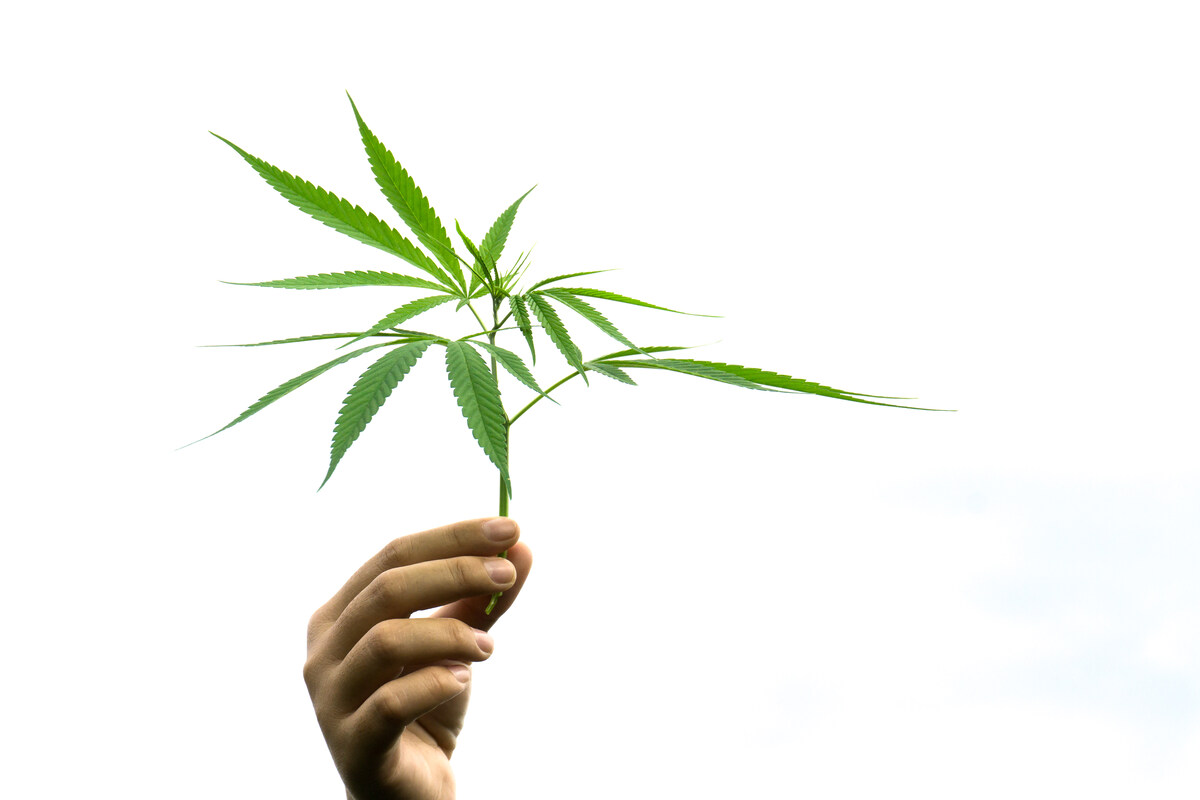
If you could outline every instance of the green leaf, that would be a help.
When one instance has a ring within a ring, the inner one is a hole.
[[[467,288],[449,237],[437,214],[418,186],[389,150],[373,133],[366,124],[348,93],[372,171],[384,195],[402,220],[456,280],[463,290]]]
[[[566,274],[553,277],[542,280],[530,287],[528,291],[533,291],[544,285],[566,279],[611,271],[617,271],[612,269],[605,269],[603,270],[593,270]]]
[[[211,437],[243,421],[286,395],[332,368],[348,361],[366,352],[387,346],[393,346],[397,343],[391,341],[368,346],[341,356],[287,381],[264,395],[230,423],[211,434],[186,446]]]
[[[518,327],[526,340],[530,350],[532,363],[536,366],[536,356],[529,315],[524,301],[520,295],[513,294],[508,297],[511,310]]]
[[[290,203],[324,224],[352,238],[398,256],[431,275],[445,287],[456,293],[460,291],[442,269],[416,246],[376,216],[314,184],[280,169],[254,156],[223,137],[213,134],[239,153],[258,173]]]
[[[451,341],[446,344],[446,360],[448,376],[454,393],[475,439],[504,478],[508,481],[507,419],[501,402],[499,388],[493,375],[481,355],[474,349],[463,342]]]
[[[296,289],[325,289],[364,286],[396,286],[431,289],[437,291],[445,291],[445,287],[427,280],[391,272],[365,271],[351,271],[338,273],[326,273],[276,280],[250,283],[221,281],[226,284],[249,286]]]
[[[457,220],[455,222],[457,232],[475,261],[475,266],[471,269],[473,276],[468,294],[473,293],[474,289],[481,282],[487,284],[490,290],[491,280],[491,276],[487,269],[479,250],[471,240],[466,236]]]
[[[480,244],[480,252],[488,258],[493,268],[500,258],[520,204],[536,186],[536,184],[500,214],[486,234]]]
[[[743,377],[718,369],[710,362],[695,361],[686,359],[648,359],[644,360],[605,360],[607,364],[629,368],[649,368],[662,369],[691,375],[755,390],[770,391]]]
[[[590,370],[600,373],[623,383],[636,386],[636,382],[631,379],[629,375],[619,368],[611,364],[600,362],[590,362],[585,362],[585,366]]]
[[[360,340],[397,326],[404,322],[440,305],[455,299],[452,295],[443,294],[418,298],[392,311],[355,339],[340,346],[346,347]]]
[[[592,360],[595,362],[604,362],[613,359],[631,356],[640,353],[653,353],[694,349],[690,346],[648,346],[637,350],[624,350],[604,355]]]
[[[564,325],[551,305],[544,299],[537,294],[528,294],[523,296],[553,343],[564,356],[570,365],[579,371],[585,382],[589,382],[579,349],[572,341]]]
[[[625,303],[648,308],[686,315],[719,318],[713,315],[698,314],[678,311],[648,303],[621,295],[606,291],[588,288],[558,288],[553,291],[576,295],[596,298]]]
[[[575,311],[608,335],[628,347],[641,352],[637,346],[616,328],[603,314],[586,302],[566,292],[553,289],[546,289],[537,294],[551,297]]]
[[[487,342],[469,339],[470,343],[487,351],[495,356],[498,362],[514,377],[524,385],[557,404],[557,401],[547,395],[538,385],[533,375],[520,357],[513,352]]]
[[[218,345],[201,345],[201,347],[252,347],[283,344],[319,340],[325,340],[339,338],[350,338],[359,337],[361,334],[357,332],[351,332],[347,333],[335,333],[314,335],[290,338],[286,339],[244,344]]]
[[[432,342],[423,341],[403,345],[387,353],[371,365],[359,378],[347,394],[335,425],[331,448],[330,464],[327,473],[318,490],[324,486],[349,448],[356,440],[399,382],[408,372]]]
[[[845,391],[779,373],[733,364],[685,359],[660,359],[652,361],[612,361],[620,366],[661,368],[691,374],[748,388],[784,391],[819,395],[847,401],[915,410],[941,410],[874,402],[863,398],[877,396]],[[907,399],[903,398],[884,398],[889,399]]]

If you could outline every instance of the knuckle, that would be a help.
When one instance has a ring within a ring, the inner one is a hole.
[[[410,704],[406,693],[401,690],[392,688],[378,692],[377,700],[377,713],[385,720],[389,722],[407,724],[410,716]]]
[[[392,540],[383,548],[383,560],[385,564],[396,566],[402,566],[410,563],[412,550],[412,536],[404,536]]]
[[[408,647],[408,639],[402,626],[395,624],[398,620],[387,620],[372,627],[364,637],[363,646],[369,658],[375,661],[391,662],[402,659]]]
[[[450,578],[456,586],[469,587],[479,583],[474,567],[475,565],[472,559],[464,557],[460,557],[446,560],[445,563]]]
[[[373,582],[370,591],[372,604],[386,609],[395,607],[399,605],[408,589],[407,582],[402,569],[391,569],[379,575]]]
[[[315,658],[309,657],[304,663],[302,673],[305,684],[311,695],[315,692],[321,670]]]
[[[474,653],[477,649],[474,631],[467,623],[456,619],[447,619],[442,627],[445,644],[447,648],[456,652]]]

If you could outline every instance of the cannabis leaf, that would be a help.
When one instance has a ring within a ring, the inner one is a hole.
[[[571,339],[564,325],[553,308],[545,299],[535,293],[530,293],[524,297],[550,339],[567,360],[582,376],[587,383],[586,369],[583,365],[581,352]]]
[[[298,388],[329,370],[362,354],[378,348],[396,344],[393,342],[384,342],[359,349],[332,360],[285,382],[269,392],[254,403],[231,422],[213,433],[196,441],[202,441],[234,426]]]
[[[427,342],[415,342],[398,347],[382,356],[363,373],[349,391],[335,424],[329,468],[320,488],[325,485],[350,446],[354,443],[399,382],[408,372],[431,343]]]
[[[346,347],[360,340],[397,326],[406,321],[416,316],[454,299],[451,295],[435,295],[426,297],[418,298],[396,309],[388,314],[350,342],[345,343],[340,347]]]
[[[495,265],[501,257],[503,249],[521,202],[532,192],[536,186],[527,191],[500,214],[486,234],[480,245],[480,253],[486,257],[490,267],[495,270]]]
[[[445,288],[455,293],[459,291],[444,272],[425,254],[408,240],[374,215],[310,182],[276,167],[254,156],[232,142],[214,133],[217,138],[222,140],[242,156],[267,182],[296,207],[328,226],[352,238],[400,257],[431,275]]]
[[[535,378],[519,356],[513,352],[492,344],[470,339],[470,343],[491,353],[504,368],[519,381],[539,394],[546,397],[557,404],[553,398],[549,398],[537,384]]]
[[[504,481],[509,484],[507,441],[507,420],[501,401],[499,388],[494,375],[478,352],[463,342],[451,341],[446,344],[446,359],[447,371],[454,394],[471,431],[478,443],[498,470]]]
[[[603,314],[586,302],[567,292],[560,290],[549,289],[541,291],[540,295],[549,296],[578,313],[605,333],[627,347],[638,349],[635,345],[610,322]]]
[[[326,273],[253,283],[245,283],[222,281],[226,284],[264,287],[298,289],[319,289],[342,288],[362,286],[396,286],[431,289],[437,291],[445,291],[446,287],[423,279],[390,272],[366,271],[351,271],[338,273]]]
[[[352,99],[347,93],[358,124],[370,166],[383,193],[402,220],[432,253],[463,290],[467,288],[451,242],[443,225],[423,193],[407,172],[367,126]]]
[[[520,295],[514,294],[508,297],[512,315],[519,329],[526,340],[529,347],[532,362],[536,365],[536,356],[530,318],[524,301]]]

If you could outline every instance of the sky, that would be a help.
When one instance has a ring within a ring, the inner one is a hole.
[[[249,349],[199,347],[361,328],[415,295],[409,288],[295,292],[226,285],[350,269],[403,269],[403,264],[317,224],[280,199],[211,131],[380,215],[391,214],[366,165],[346,92],[440,212],[476,237],[527,188],[508,249],[533,251],[530,278],[612,267],[586,284],[711,317],[680,316],[615,305],[603,309],[638,345],[698,345],[691,357],[754,366],[941,411],[915,411],[740,389],[676,374],[636,374],[640,386],[571,382],[513,427],[513,509],[536,563],[519,601],[495,628],[496,655],[474,669],[472,707],[454,762],[462,797],[878,797],[1194,797],[1200,788],[1200,427],[1194,418],[1200,114],[1200,12],[1185,2],[659,3],[352,3],[64,4],[16,9],[0,37],[6,89],[3,322],[10,342],[1,597],[8,611],[9,758],[0,794],[66,796],[115,784],[130,798],[241,793],[318,799],[342,792],[301,679],[307,617],[390,538],[495,511],[495,476],[456,408],[439,364],[417,363],[319,493],[338,405],[358,373],[338,368],[237,427],[187,449],[277,384],[333,357],[324,342]],[[534,373],[545,386],[570,370],[545,341]],[[471,328],[447,306],[427,318],[449,332]],[[575,323],[585,355],[618,349]],[[512,382],[501,385],[509,409],[531,396]]]

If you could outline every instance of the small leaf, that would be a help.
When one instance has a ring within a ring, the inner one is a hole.
[[[620,332],[603,314],[586,302],[568,293],[552,289],[540,291],[540,294],[551,297],[575,311],[608,335],[628,347],[641,352],[637,346]]]
[[[655,368],[682,373],[730,384],[744,388],[770,392],[752,381],[716,368],[712,363],[682,359],[647,359],[645,360],[605,360],[607,364],[629,368]]]
[[[508,297],[511,310],[518,327],[526,340],[530,350],[532,363],[536,366],[536,356],[529,315],[524,301],[520,295],[514,294]]]
[[[356,332],[338,333],[324,334],[296,337],[286,339],[244,344],[218,345],[201,345],[201,347],[252,347],[283,344],[319,340],[323,340],[339,338],[351,338],[358,337],[362,334]]]
[[[445,291],[445,287],[427,280],[391,272],[363,271],[352,271],[339,273],[326,273],[276,280],[250,283],[221,281],[226,284],[249,286],[296,289],[325,289],[364,286],[398,286],[431,289],[437,291]]]
[[[526,294],[524,298],[528,303],[550,339],[564,356],[570,365],[580,373],[586,384],[588,380],[580,351],[570,338],[566,328],[551,305],[537,294]]]
[[[398,347],[387,353],[371,365],[359,378],[347,394],[335,425],[331,448],[330,464],[327,473],[318,490],[326,484],[342,458],[386,400],[399,381],[407,374],[432,342],[415,342]]]
[[[328,226],[352,238],[400,257],[431,275],[446,288],[456,293],[460,291],[442,269],[416,246],[373,214],[301,178],[278,168],[252,155],[227,139],[213,134],[239,153],[271,186],[293,205]]]
[[[393,346],[397,343],[390,341],[368,346],[341,356],[287,381],[269,392],[253,404],[234,420],[215,432],[186,446],[211,437],[243,421],[303,385],[332,368],[348,361],[366,352],[387,346]]]
[[[500,258],[519,206],[536,185],[526,192],[499,215],[481,242],[479,248],[480,252],[488,258],[493,268]]]
[[[690,346],[649,346],[636,350],[624,350],[604,355],[592,360],[595,362],[604,362],[613,359],[631,356],[637,353],[653,353],[694,349]]]
[[[446,342],[446,357],[447,371],[453,391],[475,439],[504,478],[508,481],[507,419],[501,402],[499,389],[494,376],[481,356],[475,349],[460,341]]]
[[[575,277],[583,276],[611,271],[617,271],[612,269],[605,269],[603,270],[593,270],[566,274],[553,277],[542,280],[530,287],[528,291],[536,290],[540,287],[550,283]]]
[[[625,303],[648,308],[686,315],[719,318],[713,315],[698,314],[678,311],[648,303],[621,295],[602,290],[587,288],[558,288],[553,291],[583,296]]]
[[[652,361],[616,361],[610,362],[627,367],[633,366],[659,368],[682,372],[749,388],[812,394],[854,402],[915,410],[940,410],[875,402],[861,398],[876,396],[844,391],[779,373],[733,364],[685,359],[659,359]]]
[[[486,350],[495,356],[498,363],[504,367],[510,374],[527,387],[557,404],[557,401],[547,395],[537,384],[535,378],[519,356],[511,351],[489,343],[472,339],[465,340],[476,346]]]
[[[429,202],[415,182],[390,152],[367,126],[348,93],[372,171],[384,195],[402,220],[435,256],[464,290],[466,285],[449,237],[443,225]]]
[[[397,326],[404,322],[440,305],[455,299],[452,295],[443,294],[418,298],[392,311],[355,339],[340,346],[346,347],[360,340]]]
[[[589,370],[594,371],[621,382],[631,385],[637,385],[628,374],[619,368],[608,363],[598,362],[585,362],[585,365]]]

